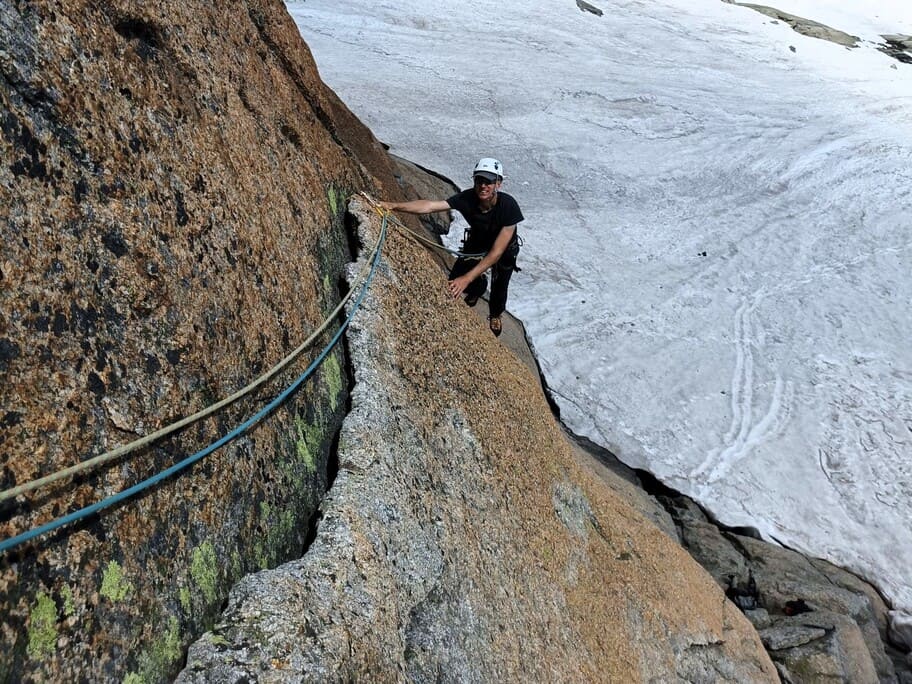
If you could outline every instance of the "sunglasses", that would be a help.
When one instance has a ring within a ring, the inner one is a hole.
[[[484,186],[493,185],[497,182],[495,180],[491,180],[478,176],[474,177],[474,184],[477,186]]]

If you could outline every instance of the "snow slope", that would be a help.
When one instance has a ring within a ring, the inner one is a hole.
[[[908,3],[881,1],[876,16],[864,14],[865,2],[785,1],[776,8],[823,22],[866,39],[856,50],[803,36],[755,11],[714,0],[596,1],[604,16],[581,12],[572,0],[509,0],[485,6],[441,0],[308,0],[287,4],[317,60],[322,76],[394,152],[466,184],[477,157],[498,156],[508,171],[504,189],[518,198],[527,220],[519,227],[525,241],[508,308],[524,320],[567,425],[703,503],[728,525],[754,525],[767,537],[849,567],[875,582],[896,607],[900,623],[912,613],[912,281],[912,199],[912,69],[873,49],[878,33],[912,33]]]

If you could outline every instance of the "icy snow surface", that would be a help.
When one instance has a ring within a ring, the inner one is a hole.
[[[876,582],[905,620],[912,611],[912,202],[912,68],[873,49],[879,33],[912,34],[908,0],[879,0],[877,13],[864,13],[865,2],[778,1],[776,7],[864,38],[855,50],[805,36],[750,9],[712,0],[598,1],[604,16],[580,11],[573,0],[508,0],[483,4],[442,0],[309,0],[287,4],[316,58],[322,77],[395,153],[468,185],[471,166],[481,155],[501,158],[508,175],[503,189],[517,197],[527,219],[519,228],[525,240],[508,307],[524,321],[568,426],[700,501],[728,525],[755,525],[764,536],[837,562]]]

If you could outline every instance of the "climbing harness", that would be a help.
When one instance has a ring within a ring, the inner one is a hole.
[[[375,273],[388,228],[388,217],[384,216],[381,224],[380,235],[367,263],[362,269],[349,293],[315,333],[292,353],[259,379],[234,395],[202,411],[159,431],[125,446],[79,465],[91,464],[95,465],[143,446],[203,417],[231,403],[272,377],[289,363],[324,330],[356,291],[358,295],[349,314],[331,340],[300,376],[280,394],[259,411],[239,426],[205,448],[151,477],[115,495],[18,535],[0,542],[0,553],[7,551],[25,542],[70,523],[75,522],[126,499],[185,469],[224,445],[240,436],[282,404],[304,383],[335,346],[359,309]],[[85,469],[76,466],[24,485],[22,491],[28,491]],[[17,487],[2,493],[1,500],[17,495],[9,493],[21,487]]]

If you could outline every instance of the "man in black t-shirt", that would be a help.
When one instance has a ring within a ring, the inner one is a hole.
[[[516,267],[519,244],[516,226],[524,217],[514,197],[499,191],[503,180],[503,167],[497,159],[483,157],[475,166],[473,173],[473,188],[460,192],[445,200],[416,200],[408,202],[381,202],[384,208],[416,214],[423,214],[454,209],[460,212],[470,226],[464,245],[464,252],[468,254],[485,253],[481,260],[464,258],[458,258],[449,274],[448,290],[454,298],[464,294],[468,306],[474,306],[487,287],[486,271],[490,268],[492,279],[489,306],[489,324],[493,334],[500,336],[502,329],[501,316],[505,309],[510,279]]]

